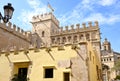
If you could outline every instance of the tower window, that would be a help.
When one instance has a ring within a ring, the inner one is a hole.
[[[84,36],[82,35],[80,35],[80,40],[84,40]]]
[[[46,32],[42,31],[42,37],[44,37],[45,33]]]
[[[110,60],[111,62],[111,57]]]
[[[62,40],[63,45],[66,41],[66,37],[63,37]]]
[[[77,36],[74,36],[74,42],[77,42]]]
[[[71,40],[71,36],[69,36],[68,39],[69,43]]]
[[[104,46],[104,50],[106,50],[106,46]]]
[[[53,78],[53,68],[46,68],[45,71],[44,75],[45,73],[44,78]]]

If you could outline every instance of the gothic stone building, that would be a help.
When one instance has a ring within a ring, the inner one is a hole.
[[[34,16],[31,22],[33,26],[32,32],[26,31],[24,31],[15,25],[12,25],[10,22],[7,24],[1,22],[0,25],[0,77],[0,81],[10,80],[14,78],[14,74],[18,74],[20,76],[27,78],[27,80],[34,81],[39,81],[37,80],[44,81],[57,81],[55,80],[62,81],[101,81],[101,69],[100,48],[100,32],[98,23],[96,20],[94,23],[90,22],[86,25],[84,22],[82,25],[78,24],[69,26],[61,27],[59,26],[59,22],[56,18],[52,13],[47,13],[35,16]]]
[[[116,76],[117,75],[117,71],[113,71],[112,69],[115,65],[116,61],[118,61],[120,58],[120,53],[116,52],[111,49],[111,45],[109,41],[106,39],[105,39],[102,45],[103,47],[103,49],[101,51],[101,57],[102,63],[108,66],[109,68],[109,70],[107,71],[103,71],[103,77],[104,81],[109,81],[113,80]]]

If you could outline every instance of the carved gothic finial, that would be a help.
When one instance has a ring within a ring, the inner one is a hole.
[[[92,22],[90,20],[88,23],[89,27],[92,27]]]
[[[83,28],[86,28],[86,24],[84,23],[82,23]]]
[[[95,21],[95,26],[98,27],[99,25],[98,26],[98,21]]]
[[[77,29],[81,28],[80,27],[80,24],[76,24]]]
[[[71,25],[71,29],[73,30],[74,29],[74,25]]]

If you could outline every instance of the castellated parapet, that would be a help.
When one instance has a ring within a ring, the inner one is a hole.
[[[95,21],[93,24],[90,20],[87,24],[85,23],[80,24],[82,25],[78,24],[77,24],[69,26],[60,27],[60,29],[53,32],[52,31],[52,36],[55,36],[59,34],[66,34],[78,32],[89,31],[94,30],[98,30],[99,28],[98,21]]]
[[[51,20],[58,26],[59,26],[59,22],[56,18],[52,13],[53,12],[49,12],[49,13],[42,14],[35,16],[33,16],[32,21],[33,22],[31,23],[38,22],[44,21]]]
[[[23,39],[27,41],[31,41],[30,40],[29,38],[30,34],[29,32],[25,32],[22,28],[21,30],[19,26],[18,28],[15,24],[13,24],[10,22],[7,24],[3,22],[0,22],[0,28],[15,35],[16,36]]]

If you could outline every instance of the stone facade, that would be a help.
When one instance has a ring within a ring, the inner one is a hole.
[[[28,48],[29,45],[32,45],[38,48],[42,47],[43,46],[49,46],[54,45],[52,46],[68,43],[77,43],[85,41],[89,41],[92,42],[93,47],[96,48],[97,51],[99,55],[99,59],[100,57],[100,32],[98,23],[97,21],[93,22],[95,23],[89,22],[87,26],[84,22],[80,27],[80,24],[72,25],[70,27],[68,26],[63,27],[59,27],[59,22],[56,18],[52,13],[44,13],[46,14],[36,15],[38,16],[33,16],[31,23],[33,25],[32,32],[28,32],[24,31],[15,25],[14,24],[12,25],[9,21],[8,25],[4,23],[0,23],[0,31],[1,31],[0,35],[1,39],[0,44],[0,49],[10,49],[15,47],[20,48]],[[64,28],[66,29],[63,29]]]
[[[93,22],[95,23],[90,22],[89,21],[87,26],[84,22],[80,27],[80,24],[73,25],[69,26],[61,27],[59,26],[59,22],[52,13],[45,13],[47,14],[43,14],[35,16],[34,16],[31,22],[33,26],[33,32],[38,34],[37,36],[36,41],[38,41],[35,43],[41,42],[40,46],[36,46],[38,47],[46,45],[49,46],[53,45],[54,46],[62,44],[71,43],[71,44],[73,43],[77,43],[81,42],[88,41],[92,42],[93,47],[96,48],[97,51],[99,55],[99,59],[100,57],[100,34],[99,25],[97,21]],[[37,39],[37,38],[41,38],[39,39]],[[38,45],[37,43],[36,45]]]
[[[106,39],[105,39],[102,45],[103,48],[101,52],[101,57],[102,63],[108,66],[109,68],[108,73],[105,72],[103,73],[104,81],[109,81],[113,80],[116,76],[117,75],[117,71],[113,71],[112,69],[115,65],[116,61],[120,59],[119,56],[120,58],[120,53],[116,52],[111,49],[111,45],[109,41]]]
[[[0,48],[1,52],[3,50],[8,50],[9,51],[11,49],[17,49],[25,47],[25,48],[29,47],[31,41],[30,38],[30,32],[25,32],[21,29],[19,27],[15,27],[17,26],[13,24],[13,26],[10,22],[7,24],[1,22],[0,25]]]
[[[32,47],[28,48],[27,50],[25,49],[20,50],[15,52],[15,51],[6,52],[2,52],[0,56],[0,81],[11,81],[11,79],[13,79],[15,74],[18,74],[20,77],[20,75],[22,71],[27,79],[27,80],[32,81],[57,81],[55,80],[62,81],[102,81],[101,78],[101,68],[100,61],[96,61],[98,60],[98,55],[95,49],[94,48],[90,48],[92,47],[90,42],[80,42],[82,43],[74,44],[66,44],[63,46],[42,47],[40,49]],[[50,71],[46,73],[46,69]],[[90,54],[89,56],[89,52],[91,52]],[[22,74],[21,76],[23,76]],[[24,79],[23,81],[25,81]],[[49,76],[50,75],[52,76]]]
[[[96,20],[94,23],[90,22],[89,21],[88,25],[84,23],[82,25],[78,24],[69,26],[61,27],[59,26],[59,22],[56,18],[52,13],[47,13],[35,16],[34,16],[31,22],[33,26],[32,32],[25,32],[15,25],[13,25],[9,22],[8,24],[2,23],[0,23],[0,38],[1,36],[0,43],[1,44],[0,51],[0,67],[3,63],[3,68],[8,69],[4,71],[0,69],[0,80],[3,81],[7,80],[12,78],[15,73],[19,74],[19,70],[26,68],[28,69],[27,76],[30,81],[40,80],[43,81],[49,81],[43,78],[44,76],[43,72],[45,68],[54,68],[55,70],[55,78],[49,79],[49,80],[50,81],[55,81],[59,79],[59,81],[65,81],[63,75],[63,73],[69,73],[70,79],[71,80],[66,79],[69,81],[101,81],[101,68],[100,43],[100,32],[98,23]],[[6,71],[9,72],[5,75],[1,74]],[[40,78],[39,76],[41,72],[42,76]],[[51,71],[54,69],[47,69]],[[46,77],[51,77],[47,75],[46,75]],[[1,78],[5,76],[7,78]],[[4,64],[3,61],[3,59],[4,60]],[[38,76],[38,78],[35,77]],[[69,74],[64,74],[67,75]]]

